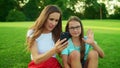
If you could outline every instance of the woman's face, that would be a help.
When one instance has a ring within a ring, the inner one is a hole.
[[[77,21],[73,21],[75,20],[69,22],[69,24],[68,29],[69,27],[69,31],[72,37],[79,37],[79,36],[81,33],[81,26],[79,22]]]
[[[55,13],[51,13],[48,18],[45,24],[45,28],[43,32],[48,33],[52,31],[58,23],[60,17],[60,13],[54,12]]]

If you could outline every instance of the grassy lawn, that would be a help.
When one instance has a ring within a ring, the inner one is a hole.
[[[30,61],[30,53],[25,51],[25,39],[26,33],[28,29],[28,27],[32,25],[34,23],[32,22],[3,22],[5,23],[0,22],[0,68],[27,68],[27,66]],[[120,37],[120,20],[82,20],[84,28],[85,28],[85,35],[88,28],[91,28],[93,30],[95,35],[95,39],[102,49],[104,50],[105,54],[105,58],[101,59],[99,59],[99,68],[119,68],[120,64],[120,54],[119,56],[120,50],[119,51],[120,45],[120,41],[119,43]],[[66,23],[66,22],[67,21],[63,21],[63,31]],[[60,58],[58,58],[60,62],[61,62]]]

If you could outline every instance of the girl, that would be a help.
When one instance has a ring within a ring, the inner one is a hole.
[[[73,17],[70,17],[67,23],[66,28],[66,32],[69,32],[71,36],[71,37],[68,41],[68,47],[63,50],[62,53],[62,58],[64,66],[64,68],[97,68],[98,66],[98,56],[102,57],[102,58],[104,57],[104,53],[102,49],[97,45],[98,44],[94,42],[94,35],[92,31],[90,30],[88,30],[87,35],[85,38],[84,35],[83,26],[79,18],[75,16],[71,16]],[[93,50],[89,51],[92,46]]]

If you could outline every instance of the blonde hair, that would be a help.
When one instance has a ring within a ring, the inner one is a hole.
[[[60,34],[62,31],[62,14],[60,9],[55,5],[49,5],[47,6],[43,9],[41,13],[35,22],[35,24],[29,29],[31,29],[35,32],[33,32],[33,36],[30,38],[31,37],[27,37],[27,41],[26,39],[28,46],[27,47],[28,51],[30,48],[34,43],[35,39],[39,37],[41,34],[44,28],[45,23],[47,20],[50,14],[55,12],[60,13],[60,17],[58,23],[54,29],[52,31],[52,36],[55,43],[59,38]]]

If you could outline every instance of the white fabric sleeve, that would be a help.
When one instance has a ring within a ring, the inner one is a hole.
[[[28,37],[32,37],[33,35],[33,30],[31,28],[29,31],[28,29],[27,36]]]

